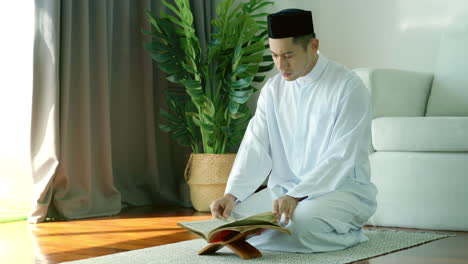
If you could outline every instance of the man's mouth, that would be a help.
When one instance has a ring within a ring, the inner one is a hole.
[[[288,77],[292,75],[292,73],[282,73],[283,77]]]

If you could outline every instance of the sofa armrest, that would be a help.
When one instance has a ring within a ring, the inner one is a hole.
[[[424,116],[431,86],[433,78],[433,74],[429,73],[416,72],[392,69],[357,68],[354,71],[363,81],[366,86],[369,90],[372,98],[374,117],[391,116]]]
[[[377,151],[422,152],[468,152],[468,117],[383,117],[372,120],[372,132],[373,146]]]

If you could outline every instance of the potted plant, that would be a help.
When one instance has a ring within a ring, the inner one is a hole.
[[[173,138],[179,145],[191,147],[192,153],[187,164],[185,175],[190,187],[191,199],[194,208],[199,211],[209,211],[209,205],[211,201],[223,195],[226,183],[236,154],[226,152],[240,144],[249,121],[252,116],[246,103],[252,94],[258,90],[251,83],[264,81],[265,76],[261,74],[270,71],[274,66],[271,57],[264,54],[267,47],[267,29],[265,19],[267,14],[258,12],[264,7],[274,2],[262,0],[252,0],[235,4],[235,0],[224,0],[217,5],[217,17],[210,21],[215,28],[208,46],[202,49],[193,26],[193,15],[190,9],[189,0],[174,0],[174,4],[162,1],[172,14],[162,12],[158,17],[147,11],[152,27],[152,32],[144,32],[152,37],[152,41],[145,46],[161,70],[167,74],[167,80],[175,85],[166,92],[167,111],[161,108],[161,115],[165,121],[159,125],[160,129],[171,134]]]

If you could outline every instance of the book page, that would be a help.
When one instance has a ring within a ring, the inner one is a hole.
[[[206,239],[207,239],[208,234],[213,230],[218,228],[221,226],[231,223],[235,221],[235,219],[231,218],[227,218],[229,219],[214,219],[198,221],[186,222],[180,222],[177,224],[191,231],[200,235]]]
[[[276,218],[272,212],[265,212],[267,213],[263,213],[255,215],[240,219],[236,221],[229,223],[227,223],[223,226],[221,227],[236,226],[257,225],[273,225],[277,226]]]
[[[251,216],[229,223],[223,224],[225,225],[220,226],[213,230],[208,234],[208,240],[210,240],[217,232],[225,230],[232,230],[240,232],[243,232],[255,229],[275,229],[290,234],[290,231],[282,227],[277,223],[275,215],[271,212],[263,213]]]
[[[285,232],[290,232],[277,224],[275,216],[271,212],[267,212],[247,217],[237,220],[233,219],[232,217],[227,219],[213,219],[200,221],[184,222],[180,222],[177,224],[199,235],[209,241],[214,235],[216,233],[221,230],[235,230],[240,232],[257,228],[271,228],[279,230]]]

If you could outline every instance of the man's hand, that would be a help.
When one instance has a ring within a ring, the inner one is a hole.
[[[278,223],[279,223],[283,214],[285,215],[285,220],[284,224],[286,225],[290,222],[289,221],[292,216],[294,211],[297,206],[298,202],[305,198],[296,198],[286,195],[284,195],[278,199],[273,201],[273,214],[275,214]]]
[[[219,199],[213,201],[210,206],[212,217],[220,219],[223,218],[227,218],[229,217],[234,206],[234,203],[237,198],[231,194],[228,193],[223,197]]]

